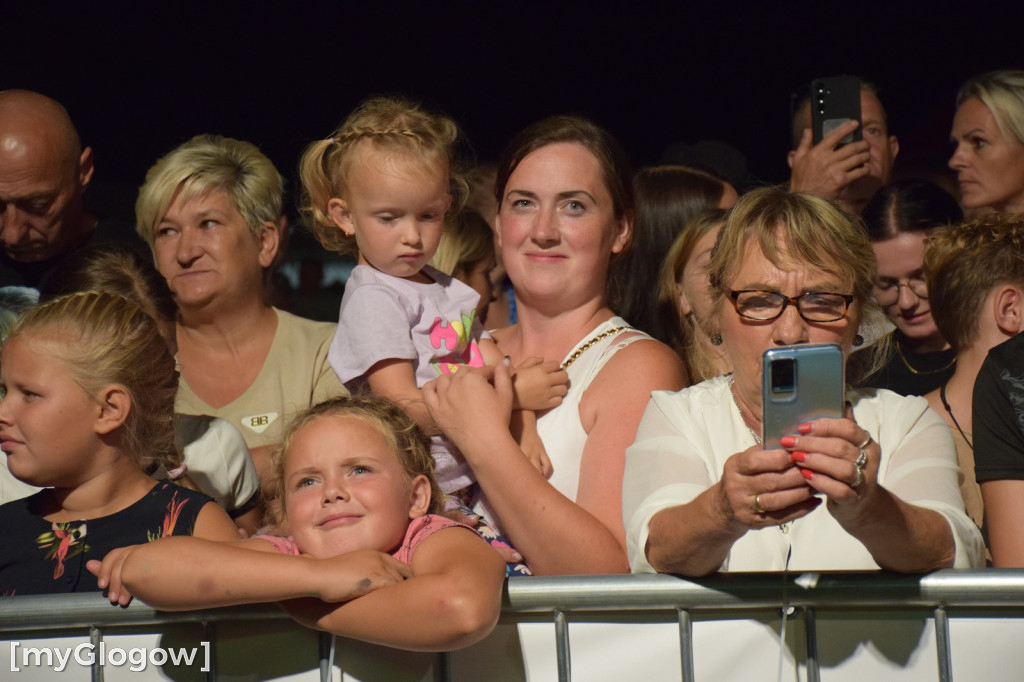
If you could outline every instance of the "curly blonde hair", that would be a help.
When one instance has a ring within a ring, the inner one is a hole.
[[[430,484],[431,495],[427,513],[437,513],[443,509],[445,497],[436,481],[430,449],[430,440],[409,416],[390,400],[370,395],[336,397],[312,406],[297,414],[288,425],[282,441],[272,454],[270,488],[273,495],[273,504],[268,505],[267,522],[275,525],[285,523],[283,504],[284,496],[284,470],[285,460],[294,437],[304,426],[317,419],[325,417],[350,417],[358,419],[378,430],[388,443],[401,463],[406,474],[410,480],[421,475],[426,476]]]
[[[343,254],[356,252],[355,242],[341,231],[329,215],[327,205],[331,198],[347,196],[347,178],[358,150],[402,152],[429,169],[442,168],[449,178],[449,192],[453,200],[445,219],[450,221],[463,207],[469,192],[468,184],[461,175],[456,150],[459,131],[454,121],[446,116],[430,113],[406,100],[395,97],[374,97],[363,102],[329,138],[312,143],[306,148],[300,161],[299,172],[303,190],[300,209],[310,228],[325,249]]]
[[[984,300],[994,288],[1005,283],[1024,288],[1024,215],[990,213],[960,225],[938,227],[931,232],[926,245],[924,267],[933,318],[943,337],[957,353],[971,346],[978,338]]]

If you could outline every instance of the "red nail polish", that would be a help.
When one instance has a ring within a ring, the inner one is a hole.
[[[800,473],[808,480],[812,480],[814,476],[813,472],[807,469],[800,469]]]
[[[793,447],[796,443],[796,437],[787,435],[780,438],[780,445],[785,448]]]
[[[805,462],[807,455],[807,453],[803,451],[793,451],[791,454],[791,461],[796,462]]]
[[[799,433],[804,435],[809,434],[812,430],[812,425],[808,423],[800,424],[797,429]]]

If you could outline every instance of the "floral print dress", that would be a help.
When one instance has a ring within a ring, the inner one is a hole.
[[[36,510],[41,493],[0,505],[0,535],[4,539],[0,549],[0,596],[98,591],[97,578],[85,568],[86,562],[93,559],[102,560],[107,553],[115,548],[143,543],[173,535],[191,535],[200,510],[211,498],[204,494],[181,487],[165,480],[156,483],[148,493],[133,505],[111,515],[90,520],[57,523],[45,520]]]

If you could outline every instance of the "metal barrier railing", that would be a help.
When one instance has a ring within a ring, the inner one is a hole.
[[[816,615],[818,610],[876,612],[917,617],[923,612],[934,618],[938,659],[938,680],[952,681],[952,656],[948,618],[967,612],[972,617],[1024,618],[1024,571],[989,569],[960,571],[944,570],[920,577],[882,573],[723,574],[701,580],[688,580],[662,575],[632,575],[511,578],[507,583],[502,619],[515,622],[549,613],[554,624],[559,681],[571,679],[569,631],[573,617],[596,617],[602,622],[626,622],[626,614],[672,612],[678,622],[682,680],[693,681],[692,620],[706,614],[730,612],[737,618],[783,609],[798,610],[805,620],[807,645],[806,676],[812,682],[818,681]],[[114,608],[98,594],[0,597],[0,639],[9,640],[12,632],[24,637],[41,637],[52,631],[83,631],[97,647],[106,629],[129,626],[146,628],[176,623],[201,623],[205,629],[221,622],[288,618],[275,606],[262,605],[177,613],[157,612],[135,601],[129,608]],[[330,680],[334,654],[333,636],[320,634],[320,679]],[[438,665],[442,679],[448,679],[448,661],[443,654]],[[93,680],[102,680],[102,668],[93,667]],[[206,679],[216,678],[216,670],[209,670]]]

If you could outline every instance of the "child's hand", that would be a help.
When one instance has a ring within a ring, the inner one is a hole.
[[[539,358],[529,357],[513,370],[514,409],[544,410],[559,406],[568,389],[568,373],[559,369],[559,363],[554,361],[546,362]]]
[[[322,601],[332,603],[348,601],[377,589],[402,582],[412,576],[411,567],[389,555],[373,550],[357,550],[333,557],[316,561],[321,574],[318,584],[320,588],[317,595]]]
[[[132,596],[123,585],[121,573],[126,558],[137,546],[133,545],[114,549],[107,554],[102,561],[96,560],[89,560],[86,564],[86,568],[97,577],[98,586],[102,589],[108,589],[108,598],[111,603],[126,606],[131,602]]]
[[[533,430],[527,430],[520,441],[520,447],[533,466],[546,478],[550,478],[553,472],[553,467],[544,447],[543,443],[535,429]]]
[[[510,423],[510,431],[517,441],[521,449],[531,463],[545,478],[549,478],[553,472],[553,468],[537,429],[535,412],[527,410],[514,411]]]

